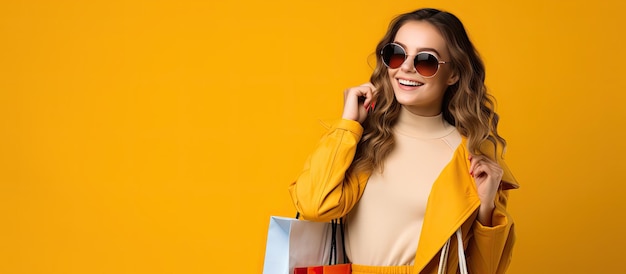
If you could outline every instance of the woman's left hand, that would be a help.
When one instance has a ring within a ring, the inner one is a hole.
[[[477,187],[479,198],[481,202],[478,215],[478,219],[484,226],[491,226],[491,218],[495,205],[495,196],[500,185],[503,174],[503,171],[499,164],[484,155],[470,155],[469,159],[470,161],[470,174],[475,180]]]

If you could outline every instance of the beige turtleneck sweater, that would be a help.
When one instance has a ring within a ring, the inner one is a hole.
[[[374,172],[370,177],[361,199],[348,215],[346,222],[346,250],[352,263],[363,265],[384,266],[413,265],[427,202],[432,185],[440,173],[452,158],[454,152],[461,141],[461,136],[455,127],[446,122],[441,114],[433,117],[416,116],[403,107],[398,121],[394,128],[395,147],[385,160],[383,172]]]

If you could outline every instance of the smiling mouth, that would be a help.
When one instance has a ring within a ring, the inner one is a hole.
[[[398,79],[399,84],[403,85],[404,86],[415,87],[424,85],[424,83],[422,83],[415,81],[403,79]]]

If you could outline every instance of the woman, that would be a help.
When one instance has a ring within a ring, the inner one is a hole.
[[[509,265],[514,238],[513,221],[506,210],[508,190],[519,187],[502,158],[502,152],[506,142],[497,132],[498,117],[484,85],[485,73],[484,66],[459,19],[452,14],[434,9],[421,9],[399,16],[391,22],[389,29],[375,50],[379,61],[368,83],[344,91],[345,102],[342,119],[332,124],[305,165],[305,169],[290,187],[290,193],[297,209],[306,220],[323,221],[345,217],[347,253],[353,265],[353,273],[435,273],[439,270],[448,273],[458,273],[457,238],[461,238],[469,273],[503,273]]]

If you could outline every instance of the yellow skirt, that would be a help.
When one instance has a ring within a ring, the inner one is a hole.
[[[414,266],[368,266],[352,264],[352,274],[418,274],[414,270]]]

